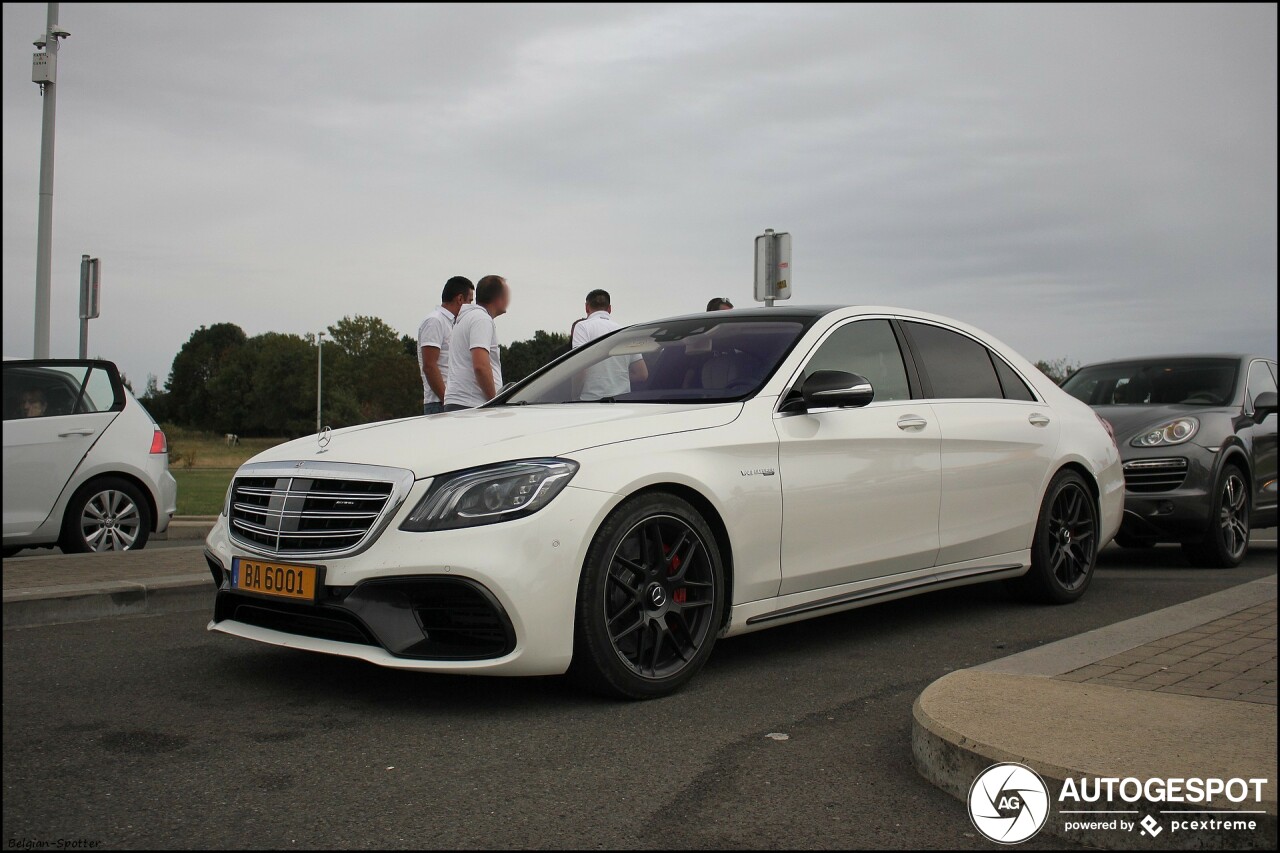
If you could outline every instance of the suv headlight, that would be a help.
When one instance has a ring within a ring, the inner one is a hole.
[[[576,462],[558,459],[536,459],[505,463],[438,476],[428,492],[401,525],[402,530],[420,532],[487,525],[529,515],[544,507],[562,491],[579,468]]]
[[[1191,439],[1199,429],[1199,419],[1192,417],[1183,417],[1158,426],[1131,440],[1130,445],[1137,447],[1152,447],[1176,445],[1181,444]]]

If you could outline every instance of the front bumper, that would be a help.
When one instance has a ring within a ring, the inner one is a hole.
[[[1125,445],[1122,451],[1126,482],[1125,513],[1121,533],[1135,538],[1177,542],[1198,540],[1203,536],[1213,511],[1213,490],[1217,458],[1214,452],[1193,443],[1165,448],[1136,448]],[[1185,461],[1185,472],[1164,462]]]
[[[590,537],[583,534],[596,528],[618,499],[613,494],[569,487],[533,516],[484,527],[424,533],[404,532],[397,527],[426,491],[419,482],[385,530],[367,550],[342,558],[321,560],[283,559],[279,562],[318,565],[322,577],[315,604],[296,604],[231,590],[229,574],[235,556],[270,561],[270,556],[251,552],[229,538],[225,516],[218,519],[206,542],[206,556],[219,591],[210,630],[283,646],[362,659],[382,666],[413,670],[504,675],[544,675],[564,673],[572,659],[574,614],[579,579]]]

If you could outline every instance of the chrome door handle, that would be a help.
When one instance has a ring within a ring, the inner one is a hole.
[[[918,416],[908,415],[899,418],[897,421],[898,428],[902,430],[922,429],[928,424],[927,420]]]
[[[58,437],[81,436],[88,436],[93,434],[97,431],[93,429],[77,429],[58,433]]]
[[[1032,413],[1028,419],[1030,424],[1037,427],[1042,427],[1047,426],[1050,422],[1050,418],[1040,413]]]

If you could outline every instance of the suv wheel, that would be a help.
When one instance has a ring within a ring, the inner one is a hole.
[[[138,488],[128,481],[119,478],[109,477],[90,482],[76,492],[69,503],[65,515],[59,544],[64,552],[71,553],[140,550],[145,546],[150,534],[150,519],[146,501]]]
[[[608,518],[597,533],[588,552],[579,591],[571,674],[594,690],[617,697],[637,699],[657,698],[674,692],[692,678],[709,657],[721,624],[725,601],[724,570],[715,537],[700,513],[685,500],[668,494],[649,494],[625,503]]]
[[[1193,564],[1217,568],[1230,568],[1238,566],[1247,554],[1249,542],[1251,504],[1248,481],[1242,469],[1232,463],[1223,467],[1215,487],[1213,509],[1204,538],[1197,542],[1184,543],[1183,551]]]
[[[1098,511],[1091,492],[1082,476],[1071,469],[1058,472],[1050,484],[1039,514],[1032,545],[1032,565],[1028,572],[1010,583],[1015,592],[1028,600],[1059,604],[1073,602],[1082,596],[1092,580],[1098,548]]]

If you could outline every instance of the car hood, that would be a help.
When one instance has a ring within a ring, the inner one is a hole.
[[[1133,437],[1161,424],[1180,417],[1188,416],[1197,417],[1203,423],[1207,416],[1230,414],[1230,410],[1220,407],[1170,404],[1172,405],[1106,405],[1093,407],[1098,414],[1112,424],[1118,442],[1122,445]]]
[[[411,470],[418,479],[460,469],[515,459],[559,456],[596,446],[679,432],[716,427],[731,423],[742,410],[741,402],[692,406],[686,405],[585,403],[484,408],[363,425],[334,431],[323,449],[315,435],[302,438],[269,449],[248,460],[253,463],[292,461],[336,462],[397,467]]]

